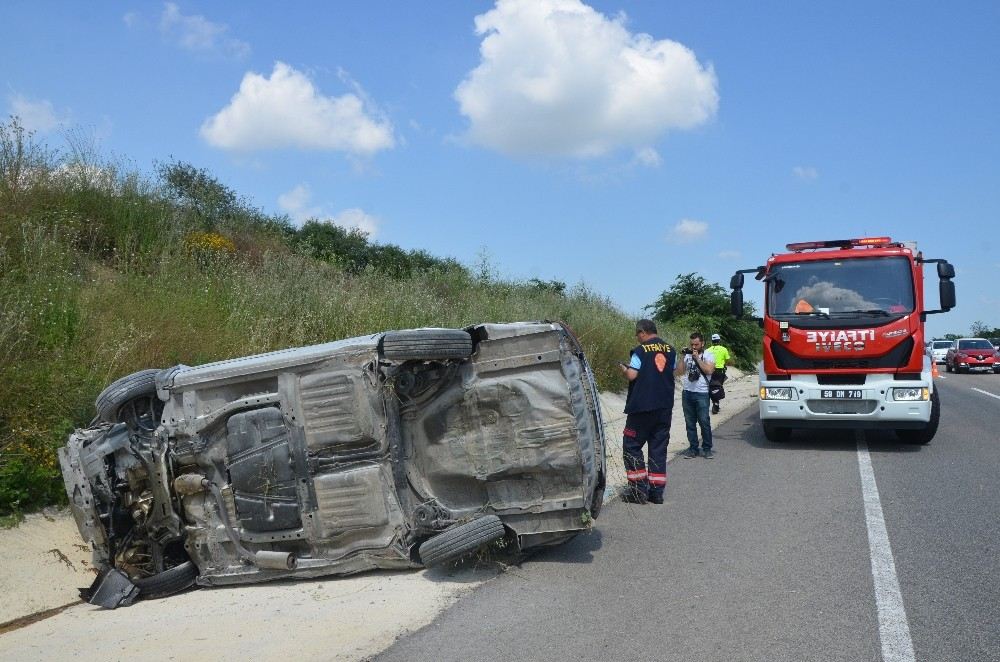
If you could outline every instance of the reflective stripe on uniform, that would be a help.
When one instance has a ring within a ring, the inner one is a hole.
[[[650,472],[648,475],[648,480],[650,484],[655,485],[666,485],[666,473],[654,473]]]
[[[628,471],[627,472],[627,479],[630,481],[637,481],[642,480],[647,478],[647,472],[645,469]]]

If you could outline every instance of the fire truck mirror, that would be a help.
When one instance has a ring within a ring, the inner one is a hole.
[[[736,273],[731,277],[730,284],[730,289],[737,290],[742,288],[744,284],[744,275],[741,273]]]
[[[940,279],[950,279],[955,277],[955,271],[953,265],[946,261],[942,261],[937,264],[938,275]]]
[[[946,311],[956,307],[956,298],[954,282],[949,279],[941,279],[939,287],[940,308]],[[939,264],[939,273],[942,265]],[[953,267],[950,272],[954,274]],[[946,265],[950,267],[952,265]]]
[[[737,319],[741,319],[743,315],[743,296],[742,289],[734,289],[731,294],[730,298],[731,310],[732,315]]]

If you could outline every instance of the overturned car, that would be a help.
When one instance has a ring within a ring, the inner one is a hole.
[[[140,597],[160,597],[194,585],[221,585],[448,563],[503,537],[523,549],[562,542],[589,526],[602,507],[606,468],[603,426],[593,374],[573,333],[561,323],[482,324],[464,329],[419,329],[384,333],[191,367],[146,370],[119,379],[98,396],[96,422],[71,435],[59,458],[72,510],[83,537],[91,543],[100,575],[83,597],[107,607],[125,605]]]

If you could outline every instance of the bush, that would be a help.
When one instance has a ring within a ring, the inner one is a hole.
[[[701,331],[708,345],[710,334],[717,333],[721,334],[723,344],[729,348],[736,366],[745,371],[752,371],[760,359],[762,350],[762,329],[751,319],[757,314],[751,302],[744,303],[743,318],[738,320],[731,315],[729,295],[721,285],[707,282],[703,277],[693,273],[678,275],[674,284],[660,296],[656,302],[647,308],[652,310],[654,320],[664,324],[677,336],[674,341],[680,347],[687,346],[691,332]]]

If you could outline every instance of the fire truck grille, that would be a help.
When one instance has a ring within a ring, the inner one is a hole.
[[[911,337],[902,342],[884,355],[878,357],[864,358],[849,356],[822,358],[801,357],[794,354],[776,342],[772,342],[770,346],[777,366],[785,370],[830,370],[837,369],[860,370],[880,368],[897,368],[905,366],[908,362],[913,350],[913,341]]]
[[[806,400],[807,407],[814,413],[821,414],[854,414],[861,415],[873,413],[878,403],[873,400]]]

